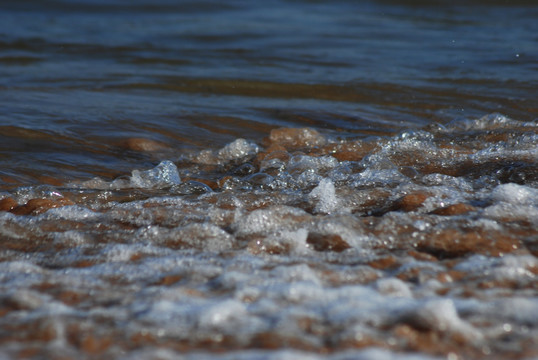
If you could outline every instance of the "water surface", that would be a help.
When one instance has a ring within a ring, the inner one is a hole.
[[[0,7],[0,161],[0,353],[12,358],[173,358],[181,354],[190,359],[227,358],[367,358],[530,358],[537,355],[537,315],[538,128],[538,8],[533,1],[360,1],[225,1],[4,1]]]

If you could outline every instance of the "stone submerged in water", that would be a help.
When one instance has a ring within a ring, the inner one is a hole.
[[[271,130],[268,140],[273,146],[276,145],[281,146],[289,150],[294,150],[304,148],[309,148],[318,147],[326,144],[326,138],[317,131],[310,128],[280,128],[278,129]]]
[[[120,146],[128,150],[142,152],[156,152],[166,150],[170,147],[164,143],[150,139],[142,138],[128,138],[120,143]]]
[[[43,199],[37,198],[28,200],[27,204],[19,205],[11,198],[3,199],[1,205],[4,211],[9,211],[16,215],[34,215],[39,214],[45,212],[50,209],[66,206],[75,204],[70,200],[62,197],[60,198],[47,199]]]

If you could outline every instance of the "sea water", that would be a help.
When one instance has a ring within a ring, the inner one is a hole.
[[[0,358],[234,359],[395,359],[532,358],[538,356],[538,230],[538,125],[536,118],[537,8],[533,2],[414,2],[380,1],[348,2],[272,1],[261,4],[234,2],[60,1],[46,5],[36,1],[2,2],[0,16],[0,248]]]

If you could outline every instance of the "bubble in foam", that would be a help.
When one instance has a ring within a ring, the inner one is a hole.
[[[56,243],[68,244],[72,246],[76,246],[88,243],[92,240],[92,236],[86,233],[74,230],[66,230],[68,231],[52,233],[52,237]]]
[[[499,185],[492,191],[491,195],[491,199],[495,201],[504,202],[515,204],[527,205],[538,204],[538,190],[536,189],[525,186],[512,183],[507,184]]]
[[[228,250],[232,248],[234,243],[234,237],[220,228],[210,223],[193,223],[183,226],[170,229],[165,227],[155,226],[148,226],[140,229],[137,234],[141,239],[167,247],[175,249],[188,248],[193,248],[212,252],[216,252]]]
[[[208,149],[202,151],[191,159],[196,163],[208,165],[217,165],[227,163],[236,160],[242,159],[253,156],[259,152],[259,147],[254,143],[241,138],[239,138],[223,147],[217,151],[213,151]]]
[[[534,328],[538,322],[538,299],[534,298],[515,297],[511,298],[505,299],[500,299],[494,302],[493,303],[488,312],[495,316],[501,316],[506,319],[511,320],[524,325],[528,325]]]
[[[473,186],[470,182],[463,178],[454,177],[449,175],[443,174],[436,173],[430,174],[422,177],[422,181],[425,185],[432,186],[447,186],[455,188],[462,191],[467,191],[469,192],[473,190]]]
[[[0,262],[0,273],[2,277],[8,274],[15,273],[31,274],[34,273],[40,273],[44,270],[40,267],[30,262],[22,261],[12,261],[8,262]]]
[[[450,333],[461,334],[473,342],[481,340],[483,337],[482,333],[476,329],[470,324],[461,319],[458,314],[455,305],[453,301],[449,299],[435,299],[431,300],[427,300],[423,303],[419,304],[411,312],[404,315],[404,321],[408,322],[419,329],[434,330],[443,333]]]
[[[426,140],[431,140],[434,138],[433,134],[423,130],[410,130],[402,132],[394,137],[394,139],[399,141]]]
[[[56,220],[61,219],[77,221],[82,221],[97,220],[103,217],[102,214],[93,211],[87,208],[77,205],[71,205],[57,208],[53,208],[49,210],[45,213],[40,215],[40,218],[45,219]]]
[[[192,194],[200,194],[209,193],[213,190],[207,185],[203,183],[197,181],[189,180],[191,181],[182,182],[181,184],[174,186],[173,190],[175,194],[187,195]]]
[[[501,258],[492,258],[481,255],[474,255],[454,267],[455,270],[464,272],[468,274],[482,278],[489,279],[496,281],[508,281],[520,284],[524,284],[533,281],[536,275],[530,270],[538,267],[538,261],[533,255],[506,255]]]
[[[412,293],[409,287],[406,283],[399,279],[395,278],[384,278],[386,279],[381,279],[376,282],[376,288],[380,293],[391,296],[397,297],[412,298]]]
[[[169,187],[173,185],[179,185],[181,181],[176,165],[172,161],[164,160],[154,168],[147,171],[133,170],[130,182],[133,187],[146,188],[162,188]]]
[[[217,155],[220,160],[225,161],[229,161],[255,155],[259,150],[257,145],[244,139],[240,138],[230,143],[223,148],[218,151]]]
[[[257,186],[265,187],[271,185],[272,182],[273,184],[274,178],[273,176],[263,173],[256,173],[247,177],[246,180],[247,181],[251,184]]]
[[[312,284],[316,286],[322,286],[322,282],[319,277],[316,271],[309,266],[305,264],[298,264],[300,265],[283,266],[279,266],[272,270],[272,275],[281,280],[287,282],[291,283],[302,282],[306,282]]]
[[[63,196],[55,187],[48,185],[38,185],[40,186],[30,187],[31,186],[18,188],[12,195],[18,203],[24,203],[32,199],[38,198],[47,199],[53,199],[62,198]]]
[[[480,130],[498,127],[506,126],[514,123],[515,121],[501,114],[493,113],[484,116],[478,119],[466,120],[455,120],[448,124],[448,128],[451,129],[468,131],[471,130]]]
[[[288,206],[281,205],[272,207],[265,209],[259,209],[251,212],[244,216],[238,216],[238,219],[232,226],[236,236],[243,237],[256,234],[261,235],[266,235],[284,230],[295,230],[301,227],[301,223],[309,221],[311,217],[308,213],[300,209]]]
[[[180,229],[178,234],[180,238],[192,247],[203,249],[207,251],[222,251],[230,249],[233,247],[234,241],[233,236],[224,231],[219,227],[209,223],[204,223],[200,224],[194,223],[186,226]]]
[[[260,166],[260,171],[265,171],[272,170],[276,172],[280,172],[285,168],[286,164],[286,162],[281,159],[277,158],[273,158],[269,159],[265,159],[261,161]]]
[[[308,234],[307,230],[303,229],[299,229],[295,231],[280,231],[273,234],[268,237],[265,242],[264,246],[271,248],[281,248],[285,251],[290,252],[297,254],[302,254],[307,253],[311,251],[307,244],[307,238]]]
[[[337,159],[331,156],[326,156],[316,157],[305,155],[296,155],[291,157],[287,165],[287,169],[290,173],[295,174],[299,174],[303,172],[308,170],[312,170],[317,173],[327,171],[332,169],[339,165],[339,163]]]
[[[315,212],[328,214],[333,212],[337,210],[339,206],[340,202],[336,195],[335,187],[333,182],[329,179],[325,178],[320,181],[317,187],[313,189],[309,195],[309,198],[315,202],[316,202],[315,208]]]
[[[389,169],[377,170],[369,168],[358,174],[355,174],[349,178],[352,179],[352,187],[368,187],[391,186],[396,186],[405,183],[410,182],[409,178],[403,175],[396,169]]]
[[[130,245],[124,244],[115,244],[108,247],[105,255],[108,261],[115,262],[125,262],[131,260],[133,256],[137,253],[138,249]]]
[[[322,176],[317,173],[314,169],[308,169],[295,178],[291,178],[293,179],[291,183],[292,183],[299,187],[300,188],[307,188],[311,186],[313,186],[319,183],[323,178]]]
[[[16,289],[0,295],[0,303],[6,304],[10,304],[15,307],[22,310],[34,310],[39,308],[45,303],[46,299],[44,296],[35,291],[27,289]]]
[[[234,330],[230,329],[236,327],[232,325],[242,322],[240,320],[247,318],[247,313],[244,304],[234,299],[230,299],[221,302],[217,302],[208,307],[201,315],[199,319],[198,325],[203,328],[216,328],[224,330],[228,328],[229,332]]]

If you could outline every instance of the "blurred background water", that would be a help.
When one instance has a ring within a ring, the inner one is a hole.
[[[218,147],[240,136],[257,142],[273,128],[310,126],[339,137],[392,134],[403,129],[497,112],[521,121],[536,120],[538,92],[538,7],[536,1],[336,1],[276,0],[257,2],[237,0],[223,1],[172,1],[168,0],[102,1],[98,0],[16,1],[4,0],[0,5],[0,185],[4,189],[25,184],[38,184],[49,178],[84,179],[97,175],[112,177],[136,167],[148,167],[150,159],[117,145],[133,136],[164,142],[178,151]]]

